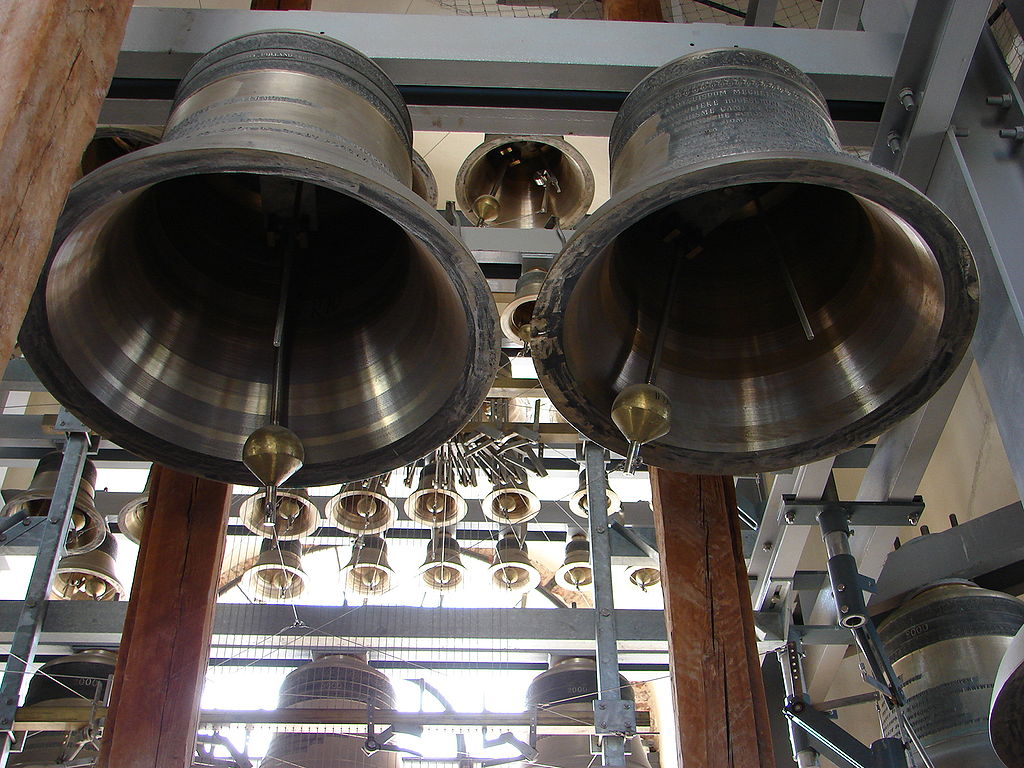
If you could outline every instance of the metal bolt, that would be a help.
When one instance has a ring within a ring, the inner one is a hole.
[[[611,612],[607,609],[602,609],[600,613],[604,617],[609,617]]]
[[[597,531],[599,533],[605,533],[607,527],[603,526],[598,526]]]
[[[604,710],[606,709],[606,705],[604,704],[599,704],[599,708],[600,710]]]
[[[1016,141],[1024,141],[1024,125],[1019,125],[1012,128],[1002,129],[999,130],[999,136],[1002,138],[1012,139]]]
[[[888,147],[893,154],[898,154],[902,148],[900,135],[897,132],[893,131],[888,134],[886,141]]]
[[[916,105],[913,89],[906,87],[899,92],[897,96],[901,104],[905,110],[910,111],[914,109]]]
[[[773,543],[770,541],[768,541],[764,543],[762,548],[766,552],[770,552],[773,548]]]
[[[846,588],[845,585],[840,583],[836,585],[836,590],[840,592],[845,591]]]
[[[29,608],[33,608],[37,606],[38,602],[35,600],[28,600],[25,605]]]
[[[795,520],[796,515],[794,510],[790,510],[785,513],[785,518],[788,523],[792,524]]]
[[[1013,104],[1013,98],[1010,92],[995,96],[990,96],[986,98],[986,104],[1006,109],[1011,107]]]
[[[840,606],[840,612],[844,614],[849,613],[849,606],[845,605]]]

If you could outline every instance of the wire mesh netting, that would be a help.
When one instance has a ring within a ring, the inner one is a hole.
[[[996,0],[992,5],[989,20],[989,24],[994,37],[1014,78],[1020,73],[1024,59],[1024,40],[1010,13],[1006,8],[1005,3]]]
[[[600,0],[435,0],[438,5],[462,15],[502,16],[519,18],[602,19],[602,8]],[[744,24],[748,4],[747,0],[661,0],[662,14],[667,21],[736,24]],[[812,28],[816,26],[820,8],[820,0],[779,0],[774,21],[778,26]]]

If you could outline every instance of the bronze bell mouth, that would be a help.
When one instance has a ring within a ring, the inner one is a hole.
[[[978,314],[978,277],[967,243],[946,215],[921,193],[901,179],[842,150],[824,98],[807,76],[780,58],[759,51],[731,48],[692,53],[655,70],[627,97],[611,131],[612,198],[581,225],[548,272],[533,311],[531,351],[543,387],[560,413],[588,438],[624,456],[642,445],[641,458],[652,466],[706,474],[737,474],[802,465],[864,443],[918,409],[952,373],[968,347]],[[655,388],[666,397],[642,396],[617,405],[618,395],[637,384]]]

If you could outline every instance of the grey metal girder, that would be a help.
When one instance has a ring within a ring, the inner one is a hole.
[[[864,6],[864,0],[821,0],[817,27],[821,29],[854,30],[858,29],[862,10]]]
[[[875,614],[895,608],[910,594],[921,587],[939,580],[952,578],[975,579],[1024,560],[1024,510],[1018,502],[938,533],[916,537],[888,556],[877,582],[877,590],[869,602],[869,609]]]
[[[900,35],[885,31],[862,33],[826,30],[775,29],[708,24],[617,23],[573,19],[571,28],[545,19],[450,16],[419,16],[326,12],[266,12],[156,8],[134,8],[130,17],[114,77],[178,79],[201,54],[233,36],[260,30],[288,28],[332,36],[355,47],[376,61],[396,84],[407,85],[525,88],[629,92],[648,71],[689,51],[724,46],[751,47],[781,56],[813,77],[828,99],[883,100],[899,57]]]
[[[1024,217],[1020,216],[1024,199],[1023,142],[1000,136],[1000,130],[1012,131],[1024,123],[1020,94],[990,33],[981,39],[954,116],[956,130],[949,133],[927,193],[950,215],[968,240],[977,263],[981,289],[980,314],[972,348],[1019,492],[1024,492],[1024,350]],[[1010,95],[1010,107],[1004,108],[986,103],[987,96]]]
[[[593,654],[595,625],[593,609],[427,608],[404,606],[350,606],[332,607],[297,605],[296,609],[307,627],[295,627],[292,605],[259,605],[220,603],[215,611],[211,655],[223,657],[224,649],[235,648],[240,658],[259,658],[278,648],[301,654],[330,645],[356,647],[371,643],[376,650],[390,653],[447,650],[458,648],[461,653],[483,653],[488,651],[547,652],[583,651]],[[117,645],[128,603],[52,602],[44,622],[41,642],[48,645]],[[663,613],[656,610],[616,610],[620,653],[665,653],[667,646]],[[21,605],[19,601],[0,601],[0,653],[5,651]],[[453,640],[447,649],[438,641]]]
[[[860,485],[856,498],[861,501],[911,501],[915,495],[970,368],[969,357],[962,362],[949,379],[927,404],[880,438]],[[870,578],[877,578],[887,557],[892,550],[894,534],[891,527],[858,526],[850,540],[850,548],[858,563],[860,572]],[[812,700],[817,701],[824,697],[846,653],[846,646],[807,648],[805,671]],[[831,590],[827,588],[819,591],[813,606],[804,606],[804,618],[811,624],[836,624],[838,618]]]
[[[899,62],[893,77],[880,122],[871,157],[872,162],[894,171],[919,188],[926,188],[946,131],[949,126],[979,36],[984,28],[990,5],[989,0],[924,0],[917,3],[904,41]]]

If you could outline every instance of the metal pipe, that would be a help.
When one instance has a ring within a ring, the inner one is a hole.
[[[607,481],[605,473],[604,449],[595,443],[588,441],[585,446],[585,457],[589,514],[588,519],[593,579],[593,598],[595,611],[598,690],[598,698],[595,702],[595,724],[599,723],[601,712],[608,712],[608,707],[619,705],[621,699],[619,676],[617,642],[618,637],[611,580],[611,553],[607,509]],[[621,733],[604,733],[602,740],[603,765],[607,768],[622,768],[625,764],[625,739]],[[596,733],[602,732],[598,725]],[[635,720],[632,728],[635,733]]]

